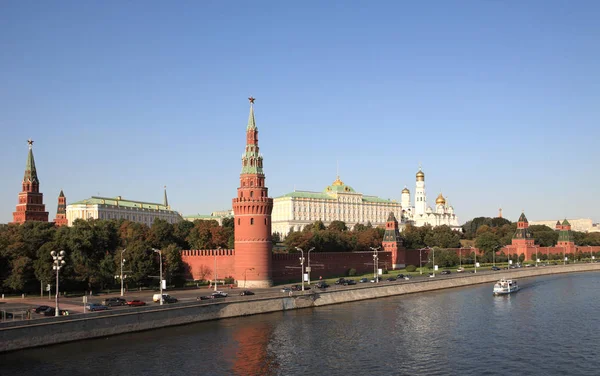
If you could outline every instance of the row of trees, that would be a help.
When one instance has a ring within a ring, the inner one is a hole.
[[[0,290],[5,291],[23,291],[28,292],[39,291],[41,285],[52,284],[55,279],[50,252],[63,250],[67,253],[66,262],[60,273],[61,287],[65,290],[89,290],[110,288],[120,284],[121,254],[125,260],[123,268],[127,277],[125,281],[129,288],[158,285],[159,270],[159,257],[152,249],[161,249],[163,257],[163,275],[168,284],[182,285],[188,272],[181,258],[181,249],[208,249],[233,247],[233,219],[226,219],[221,227],[216,221],[180,222],[176,224],[171,224],[163,220],[157,220],[149,227],[143,224],[124,220],[76,220],[71,227],[55,227],[53,223],[35,222],[26,222],[21,225],[0,225]]]

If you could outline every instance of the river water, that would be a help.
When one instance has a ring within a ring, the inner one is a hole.
[[[600,375],[600,273],[587,273],[539,277],[519,280],[522,290],[511,296],[493,297],[491,284],[350,303],[324,307],[208,322],[20,351],[0,355],[0,375],[36,376],[45,375],[327,375]]]

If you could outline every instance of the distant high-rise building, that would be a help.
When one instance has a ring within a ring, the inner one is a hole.
[[[48,212],[45,211],[45,206],[43,203],[43,194],[39,192],[39,181],[35,164],[32,148],[34,140],[28,140],[29,149],[24,176],[22,183],[22,190],[19,194],[18,199],[18,203],[16,206],[16,210],[13,214],[13,223],[22,223],[26,221],[35,221],[48,222]]]

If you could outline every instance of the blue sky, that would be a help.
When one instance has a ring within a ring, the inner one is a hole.
[[[361,193],[399,200],[405,184],[414,193],[415,173],[422,162],[430,205],[440,191],[448,196],[462,223],[476,216],[495,216],[501,205],[505,216],[515,221],[523,208],[530,220],[587,217],[600,222],[599,178],[596,169],[599,160],[600,78],[600,3],[595,1],[558,1],[459,0],[453,1],[306,1],[300,2],[266,1],[185,1],[171,2],[65,1],[58,3],[7,1],[0,3],[0,176],[0,223],[12,220],[26,160],[28,137],[35,139],[34,154],[47,208],[54,219],[57,195],[62,187],[69,203],[95,195],[161,202],[163,186],[167,184],[170,204],[183,214],[208,213],[230,207],[238,185],[248,112],[247,96],[256,96],[255,113],[270,195],[276,197],[294,189],[319,191],[335,180],[337,160],[341,179]]]

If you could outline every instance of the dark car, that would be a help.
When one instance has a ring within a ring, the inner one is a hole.
[[[103,305],[95,303],[88,303],[86,306],[87,309],[92,312],[99,311],[107,310],[109,309],[108,306]]]
[[[143,306],[147,304],[143,301],[139,300],[130,300],[132,301],[128,301],[125,303],[129,306]]]
[[[43,315],[46,316],[55,316],[55,308],[53,307],[49,307],[47,310],[43,311]],[[65,310],[59,309],[59,316],[64,316],[69,315],[69,311],[67,310]]]
[[[204,300],[215,299],[212,296],[208,295],[204,296],[201,296],[196,299],[198,300]]]
[[[316,287],[322,289],[330,287],[331,286],[327,284],[327,283],[323,281],[319,281],[319,282],[315,284]]]
[[[405,275],[403,274],[398,274],[397,278],[400,279],[404,279]]]
[[[116,306],[122,306],[127,304],[127,302],[125,299],[117,297],[111,297],[113,298],[108,298],[102,301],[102,304],[109,307]]]
[[[0,320],[2,320],[13,319],[14,317],[13,313],[4,311],[0,311]]]
[[[291,285],[291,290],[294,291],[302,291],[302,285],[293,285],[292,287]],[[304,290],[310,290],[310,287],[306,285],[304,286]]]
[[[32,308],[32,312],[36,313],[37,314],[43,314],[43,312],[47,310],[47,309],[51,307],[46,305],[42,305],[37,307],[33,309]]]
[[[224,298],[228,296],[228,294],[220,291],[210,294],[214,298]]]
[[[451,274],[451,271],[449,270],[444,270],[440,273],[443,275],[447,275]]]
[[[255,293],[251,291],[247,290],[245,290],[240,293],[240,296],[244,296],[255,295]]]
[[[389,277],[385,280],[388,281],[392,282],[397,280],[396,279],[395,277]]]
[[[357,284],[355,280],[349,279],[347,280],[345,280],[345,284],[346,286],[351,285],[355,285]]]
[[[178,299],[169,295],[165,295],[163,299],[163,302],[168,303],[174,303],[178,302]]]
[[[501,268],[496,266],[492,266],[491,269],[491,270],[496,271],[502,270],[501,269]]]
[[[343,285],[345,282],[345,278],[340,278],[334,282],[336,283],[334,284],[339,285]]]
[[[364,283],[369,282],[369,279],[367,278],[361,278],[359,281],[359,283]]]

